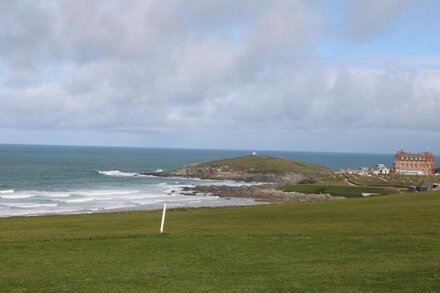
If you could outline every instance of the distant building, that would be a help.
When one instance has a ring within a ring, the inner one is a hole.
[[[395,156],[394,167],[394,173],[400,174],[411,175],[432,175],[434,172],[434,165],[435,167],[434,157],[433,153],[429,152],[429,151],[418,153],[405,152],[402,148],[401,150],[397,152]]]
[[[387,167],[383,164],[379,164],[375,166],[377,167],[362,167],[358,169],[353,170],[351,169],[343,170],[345,169],[341,169],[338,171],[333,173],[336,174],[343,174],[358,175],[363,176],[382,175],[386,175],[390,174],[391,170],[391,169]]]
[[[390,169],[388,168],[383,164],[378,164],[376,167],[376,171],[375,169],[374,174],[379,175],[386,175],[390,174]]]

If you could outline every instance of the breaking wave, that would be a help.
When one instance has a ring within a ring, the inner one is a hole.
[[[15,190],[9,189],[11,190],[0,190],[0,194],[11,194],[15,193]]]
[[[0,197],[0,198],[9,199],[20,199],[29,198],[33,196],[34,195],[26,194],[14,194],[10,193],[12,194],[2,194]]]
[[[123,177],[149,177],[148,175],[144,175],[139,173],[123,172],[118,170],[112,170],[108,171],[97,171],[98,174],[101,174],[106,176]]]
[[[85,191],[79,191],[73,192],[69,195],[76,196],[96,197],[105,196],[103,197],[110,196],[117,196],[135,194],[140,193],[140,190],[120,190],[114,189],[116,190],[105,190]]]
[[[0,205],[2,206],[10,208],[30,209],[32,209],[44,207],[55,207],[59,204],[55,203],[46,204],[30,203],[14,203],[10,204],[4,203]]]
[[[211,184],[215,181],[196,181],[189,179],[180,179],[176,181],[170,178],[166,178],[161,182],[157,179],[141,181],[137,185],[129,185],[135,188],[119,189],[114,189],[112,184],[108,184],[108,187],[104,189],[97,188],[72,190],[66,189],[57,191],[53,190],[46,191],[40,190],[20,190],[6,189],[0,190],[0,218],[9,216],[20,215],[54,214],[63,213],[87,213],[97,211],[138,208],[153,209],[160,208],[165,201],[170,207],[185,206],[202,206],[221,205],[225,204],[230,205],[234,201],[221,199],[210,194],[199,194],[187,193],[183,191],[183,187],[191,187],[197,184]],[[118,170],[111,170],[107,171],[95,171],[105,176],[133,177],[142,176],[146,176],[138,173],[123,172]],[[221,181],[222,185],[230,183],[225,181]],[[248,203],[244,200],[240,200],[239,203]],[[149,178],[154,176],[145,175]]]

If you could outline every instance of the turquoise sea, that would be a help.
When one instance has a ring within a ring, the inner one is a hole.
[[[158,149],[148,148],[55,146],[10,145],[0,145],[0,217],[18,215],[30,215],[60,213],[76,213],[102,211],[115,209],[158,208],[165,202],[171,206],[195,206],[251,204],[254,200],[229,200],[207,195],[188,196],[180,192],[181,187],[199,184],[242,184],[235,182],[218,182],[206,180],[192,180],[180,178],[160,178],[152,176],[142,176],[138,173],[173,169],[186,164],[249,154],[253,151],[233,150]],[[256,151],[259,153],[323,165],[335,170],[341,168],[355,168],[383,163],[392,165],[393,154],[363,154],[263,151]]]

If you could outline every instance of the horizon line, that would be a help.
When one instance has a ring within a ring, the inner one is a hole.
[[[64,147],[85,147],[108,148],[123,148],[146,149],[159,149],[182,150],[194,150],[217,151],[238,151],[259,152],[291,152],[314,153],[325,153],[348,154],[376,154],[393,155],[397,153],[399,149],[394,152],[358,152],[336,151],[331,151],[293,150],[271,149],[256,149],[222,148],[214,148],[192,147],[179,147],[157,146],[141,146],[107,145],[87,145],[77,144],[79,145],[71,144],[43,144],[35,143],[37,144],[27,143],[0,143],[0,146],[31,146]]]

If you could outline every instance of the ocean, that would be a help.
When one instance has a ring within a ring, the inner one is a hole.
[[[239,185],[243,183],[228,181],[196,180],[180,178],[162,178],[151,176],[142,176],[140,172],[154,172],[173,169],[187,164],[249,154],[253,151],[233,150],[158,149],[150,148],[60,146],[0,145],[0,217],[24,215],[32,215],[66,213],[85,213],[125,209],[158,209],[166,202],[169,207],[187,207],[256,204],[252,199],[226,199],[204,194],[186,195],[181,192],[182,187],[204,184],[215,184]],[[335,170],[342,168],[358,168],[362,166],[373,166],[381,162],[391,167],[394,154],[361,154],[271,151],[257,151],[257,153],[323,165]]]

